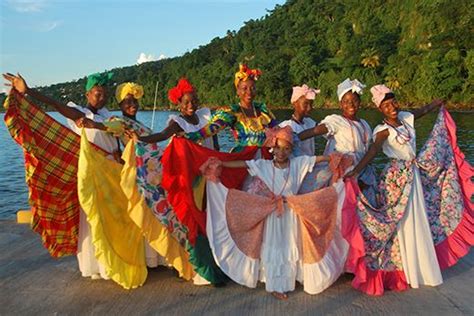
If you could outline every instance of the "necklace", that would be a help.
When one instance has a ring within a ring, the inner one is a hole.
[[[357,124],[354,123],[353,120],[349,119],[344,116],[341,116],[349,123],[351,130],[351,132],[353,147],[355,153],[357,150],[356,142],[354,132],[354,128],[357,132],[358,136],[361,140],[363,144],[365,150],[367,150],[368,142],[368,133],[363,123],[361,121],[360,124],[362,127],[362,131],[361,131]]]
[[[244,119],[244,125],[249,127],[250,129],[254,131],[258,131],[261,130],[261,129],[257,115],[257,113],[254,105],[252,103],[253,117],[248,117],[243,109],[243,108],[239,102],[239,107],[243,115]]]
[[[199,117],[195,114],[197,113],[193,113],[193,116],[192,117],[188,117],[181,114],[179,115],[188,123],[194,125],[198,125],[199,123]],[[196,119],[197,122],[195,123],[190,120],[194,120],[192,119]]]
[[[395,138],[399,144],[403,144],[402,145],[408,142],[412,139],[412,135],[411,135],[410,131],[403,121],[400,121],[401,125],[400,126],[396,126],[392,124],[392,123],[385,119],[384,118],[384,122],[391,127],[396,131],[397,135]],[[398,128],[403,126],[406,132],[407,133],[405,133]]]
[[[297,124],[302,125],[303,125],[303,122],[304,118],[300,121],[296,118],[294,114],[292,114],[292,118]]]

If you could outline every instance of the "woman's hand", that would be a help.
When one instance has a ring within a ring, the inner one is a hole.
[[[26,94],[26,93],[29,89],[23,77],[19,74],[16,76],[10,73],[5,73],[7,74],[3,74],[4,79],[5,79],[10,82],[5,84],[6,86],[10,86],[21,94]]]
[[[132,129],[125,129],[124,133],[129,139],[133,139],[135,143],[136,142],[139,140],[139,137],[137,133]]]
[[[445,105],[444,101],[441,99],[435,99],[430,103],[429,107],[429,111],[437,110],[438,109]]]
[[[121,164],[125,164],[124,160],[122,160],[121,156],[121,152],[118,150],[112,153],[114,160]]]
[[[85,128],[95,128],[95,123],[94,121],[90,119],[85,117],[82,117],[76,120],[75,121],[76,126],[77,126],[80,128],[84,127]]]
[[[315,163],[328,162],[330,162],[330,156],[326,156],[320,155],[322,156],[316,156],[315,161]]]
[[[444,101],[440,99],[436,99],[432,101],[431,104],[432,106],[436,107],[440,107],[444,105]]]
[[[354,169],[344,175],[343,179],[346,180],[344,179],[353,178],[357,178],[358,174]]]

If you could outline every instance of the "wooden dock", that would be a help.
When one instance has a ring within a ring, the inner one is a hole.
[[[219,314],[234,315],[363,315],[369,314],[380,315],[474,315],[474,251],[472,251],[455,266],[443,272],[444,284],[435,288],[423,287],[402,292],[387,292],[383,297],[371,297],[354,290],[350,285],[351,275],[344,275],[330,288],[321,294],[312,296],[305,294],[300,286],[292,293],[287,301],[278,301],[265,291],[262,284],[256,289],[250,289],[231,283],[222,288],[215,288],[210,286],[198,287],[177,278],[175,272],[162,267],[150,270],[147,282],[140,288],[133,290],[124,290],[112,281],[96,280],[81,277],[77,267],[76,257],[52,259],[41,245],[39,237],[31,231],[28,225],[20,225],[12,221],[2,220],[0,224],[0,315],[67,315],[71,314],[122,315],[162,314],[171,315],[215,315]]]

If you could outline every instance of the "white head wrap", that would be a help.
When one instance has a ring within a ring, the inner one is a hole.
[[[351,80],[348,78],[345,80],[337,86],[337,95],[340,102],[345,93],[349,91],[354,92],[360,95],[362,94],[363,90],[366,86],[357,80],[358,79]]]

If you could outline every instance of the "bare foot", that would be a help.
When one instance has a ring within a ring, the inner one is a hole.
[[[280,300],[284,300],[288,299],[288,295],[285,293],[275,292],[270,293],[276,298]]]

